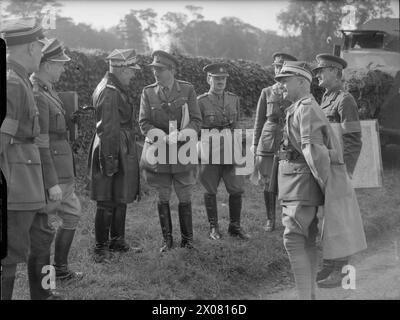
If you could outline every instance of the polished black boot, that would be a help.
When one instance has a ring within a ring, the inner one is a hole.
[[[240,225],[240,218],[242,206],[242,198],[241,194],[232,194],[234,195],[229,195],[229,208],[230,222],[228,230],[229,235],[235,237],[237,237],[243,240],[247,240],[251,237],[243,231]]]
[[[169,202],[159,202],[158,205],[158,210],[161,228],[162,229],[163,241],[164,239],[163,245],[160,249],[160,252],[165,252],[173,248],[172,226],[171,216]]]
[[[45,276],[49,277],[49,273],[42,268],[50,265],[50,254],[45,255],[37,256],[30,255],[27,266],[30,294],[31,300],[62,300],[61,296],[51,291],[51,288],[44,287],[44,285],[49,285],[49,281],[43,281]]]
[[[192,211],[191,202],[186,202],[188,203],[179,203],[178,208],[180,227],[182,240],[181,241],[181,247],[184,247],[189,249],[193,249],[193,238],[192,215]]]
[[[97,208],[95,219],[95,235],[96,243],[94,251],[94,258],[95,262],[100,263],[104,262],[109,263],[111,258],[111,255],[109,249],[109,242],[108,244],[111,223],[113,211],[113,207],[109,206],[104,206],[98,203]]]
[[[58,228],[55,241],[54,265],[56,273],[56,279],[61,281],[72,280],[80,280],[83,276],[83,272],[75,272],[70,270],[68,266],[68,257],[72,242],[75,234],[75,230],[71,230],[60,228]]]
[[[270,192],[264,191],[264,198],[266,209],[267,217],[267,221],[265,227],[264,225],[264,230],[268,232],[275,230],[275,226],[276,206],[276,196],[275,194]]]
[[[216,196],[215,194],[211,194],[205,193],[204,196],[204,200],[208,219],[210,226],[209,238],[213,240],[217,240],[221,238],[221,235],[219,231],[218,221]]]
[[[330,260],[324,259],[323,262],[322,268],[319,272],[318,270],[316,281],[319,281],[324,279],[328,277],[333,270],[335,265],[334,262],[334,260]]]

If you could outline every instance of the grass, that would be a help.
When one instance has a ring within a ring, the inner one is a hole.
[[[246,242],[230,238],[227,234],[228,222],[228,196],[222,183],[217,197],[220,228],[224,235],[221,241],[213,242],[207,238],[208,224],[202,198],[202,187],[197,183],[193,195],[193,219],[195,251],[178,248],[162,255],[158,251],[162,240],[157,211],[155,193],[144,185],[146,194],[139,203],[129,204],[126,227],[126,237],[128,242],[138,240],[144,248],[144,252],[139,254],[130,252],[115,256],[111,265],[94,264],[91,254],[94,243],[94,225],[95,203],[89,200],[82,183],[78,181],[78,191],[83,209],[83,215],[74,240],[70,255],[71,268],[86,273],[82,281],[66,285],[58,285],[57,289],[63,293],[67,299],[203,299],[241,299],[252,298],[262,288],[273,288],[286,282],[292,281],[288,259],[283,247],[281,237],[283,230],[280,220],[280,209],[277,213],[277,232],[265,233],[262,228],[266,218],[261,186],[254,186],[246,179],[242,219],[242,227],[253,236],[250,241]],[[384,164],[384,188],[377,190],[358,190],[357,194],[362,212],[368,241],[372,241],[378,235],[400,223],[400,200],[397,193],[400,188],[400,148],[394,147],[383,152]],[[25,265],[19,265],[13,299],[29,299]],[[180,236],[177,209],[177,200],[175,196],[171,204],[174,240],[179,246]]]

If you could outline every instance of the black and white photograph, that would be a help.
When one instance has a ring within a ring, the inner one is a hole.
[[[167,316],[192,318],[205,315],[249,318],[252,313],[250,302],[293,300],[400,300],[400,25],[398,0],[324,0],[210,1],[2,0],[0,4],[1,84],[0,160],[1,178],[1,300],[112,300],[151,301],[143,317]]]

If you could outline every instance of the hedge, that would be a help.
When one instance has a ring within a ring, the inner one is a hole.
[[[230,65],[229,70],[230,74],[227,84],[227,90],[236,93],[241,99],[242,116],[251,117],[254,113],[261,90],[274,83],[274,72],[272,66],[264,67],[254,62],[242,60],[234,60],[212,59],[201,57],[191,57],[176,55],[180,62],[177,72],[176,78],[187,81],[193,84],[198,95],[208,91],[209,87],[206,81],[206,76],[202,69],[206,65],[213,62],[225,62]],[[55,87],[60,91],[74,91],[78,93],[80,106],[91,105],[92,101],[91,97],[94,90],[108,69],[108,65],[105,59],[107,53],[99,51],[88,52],[74,51],[68,51],[68,55],[73,59],[65,65],[66,70]],[[393,77],[383,72],[376,70],[363,71],[351,70],[346,75],[346,86],[356,99],[361,107],[360,112],[361,119],[377,117],[376,106],[381,104],[393,81]],[[135,110],[136,117],[139,111],[140,97],[143,87],[154,82],[154,78],[148,65],[152,60],[150,56],[138,55],[138,63],[143,67],[131,83],[129,90],[129,95]],[[79,137],[73,144],[73,148],[78,157],[78,163],[82,163],[86,157],[95,126],[95,115],[90,113],[80,117],[78,124]],[[318,86],[318,81],[314,78],[311,91],[319,103],[325,90]],[[78,175],[84,175],[84,166],[78,169]],[[136,127],[137,131],[140,135],[140,130]]]

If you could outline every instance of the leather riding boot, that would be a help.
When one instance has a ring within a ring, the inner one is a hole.
[[[49,281],[43,281],[45,276],[49,277],[49,273],[42,268],[50,265],[50,252],[49,254],[38,256],[30,255],[28,259],[27,269],[28,271],[28,275],[30,294],[31,300],[60,300],[63,298],[57,294],[53,294],[50,288],[43,287],[46,285],[50,285]],[[44,271],[44,273],[41,272]]]
[[[267,217],[267,221],[265,227],[264,225],[264,230],[268,232],[274,231],[275,227],[276,206],[276,196],[274,193],[270,192],[264,191],[264,198],[266,209]]]
[[[316,280],[319,281],[325,279],[330,275],[334,268],[334,260],[331,260],[323,259],[323,263],[322,268],[320,271],[318,271]]]
[[[61,281],[70,280],[74,279],[79,280],[83,277],[83,272],[75,272],[70,270],[68,266],[68,257],[71,245],[75,234],[75,230],[71,230],[60,228],[58,228],[55,241],[54,265],[56,273],[56,279]]]
[[[111,256],[109,249],[109,243],[108,243],[113,210],[112,206],[104,206],[98,203],[97,208],[95,219],[95,235],[96,243],[94,251],[94,260],[99,263],[106,262],[110,262]]]
[[[11,300],[12,298],[14,284],[17,265],[15,264],[11,264],[13,265],[2,265],[1,278],[1,300]]]
[[[344,266],[349,263],[347,259],[342,259],[340,260],[333,260],[333,264],[334,264],[332,272],[324,279],[321,280],[317,282],[318,287],[323,288],[333,288],[340,287],[342,284],[342,280],[345,275],[342,271],[343,266]]]
[[[221,238],[221,235],[219,231],[218,221],[216,196],[215,194],[211,194],[205,193],[204,196],[204,200],[208,219],[210,226],[209,238],[213,240],[217,240]]]
[[[235,237],[237,237],[243,240],[247,240],[251,237],[243,231],[240,225],[240,218],[242,206],[242,195],[240,194],[232,194],[230,195],[229,196],[229,210],[230,222],[228,230],[229,235]]]
[[[193,249],[193,239],[192,216],[192,211],[191,202],[186,202],[188,203],[179,203],[178,208],[180,227],[182,240],[181,241],[181,247],[185,247],[189,249]]]
[[[158,202],[158,210],[161,228],[162,230],[163,239],[164,239],[163,245],[160,249],[160,252],[165,252],[173,248],[172,226],[171,216],[169,202]]]
[[[126,243],[125,238],[125,228],[126,212],[127,208],[126,204],[118,204],[113,210],[110,229],[110,239],[109,248],[111,251],[126,252],[130,250],[130,246]]]

